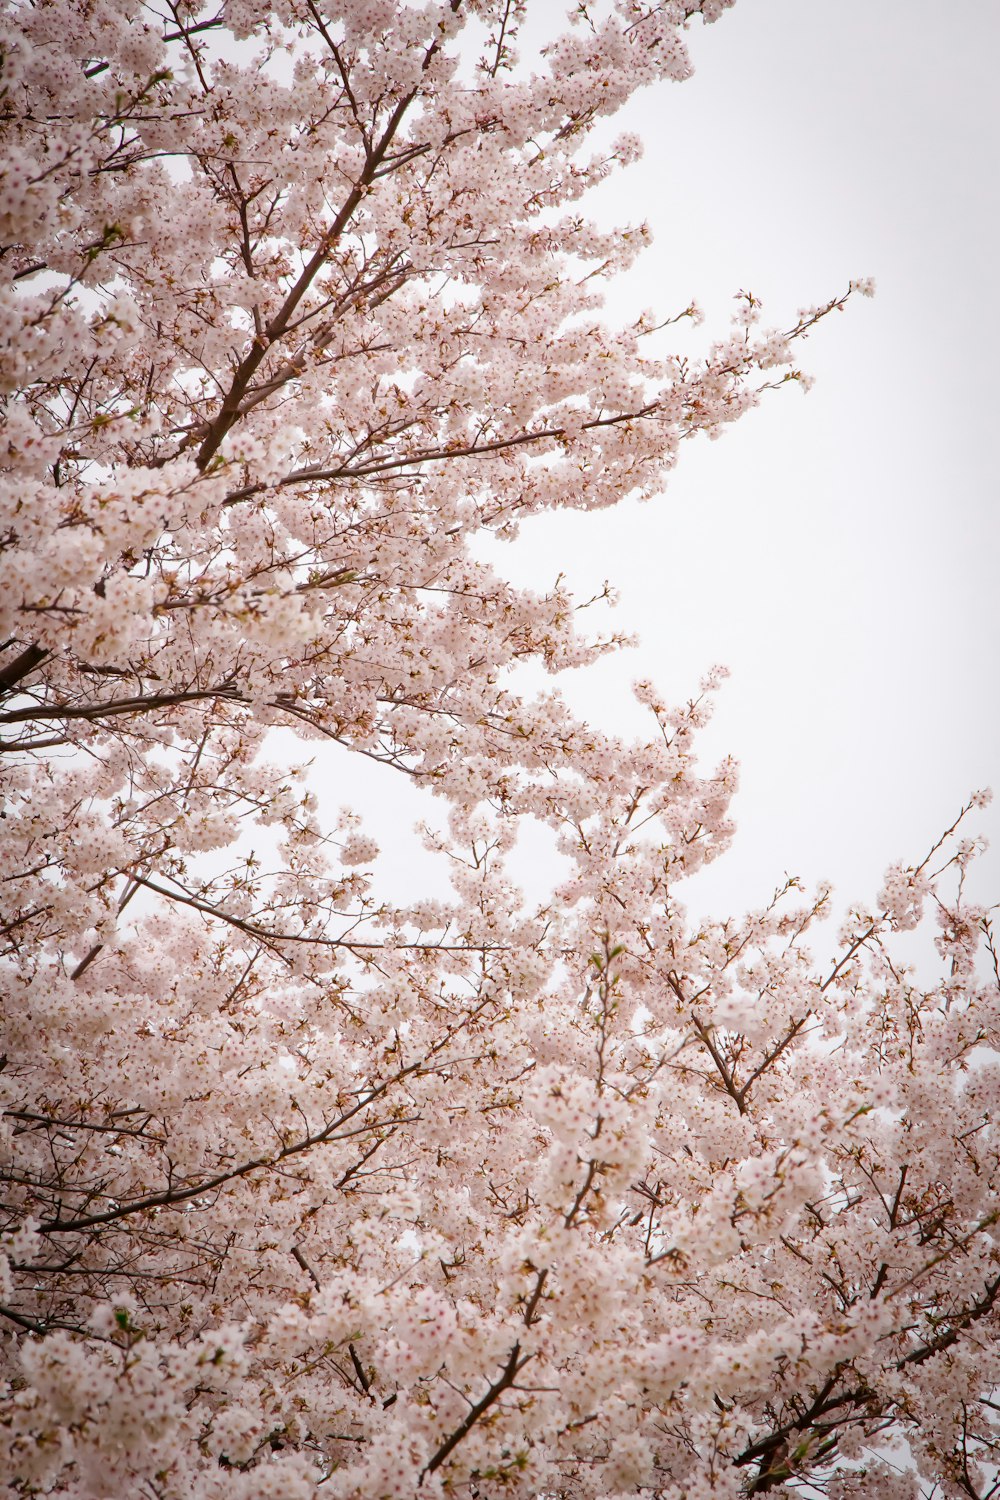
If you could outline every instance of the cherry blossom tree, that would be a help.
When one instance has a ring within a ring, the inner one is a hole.
[[[798,340],[863,283],[768,332],[747,295],[729,336],[696,359],[666,354],[668,308],[616,329],[602,321],[601,288],[644,248],[643,227],[600,233],[579,200],[639,148],[598,128],[641,86],[686,78],[688,25],[717,20],[728,0],[582,4],[538,57],[518,56],[518,0],[221,0],[118,6],[99,0],[13,0],[0,44],[6,174],[0,207],[3,322],[0,556],[3,954],[0,1470],[12,1495],[222,1500],[478,1497],[986,1496],[997,1492],[998,977],[989,919],[963,892],[977,840],[956,823],[920,863],[892,868],[874,908],[849,911],[836,961],[821,968],[806,945],[831,896],[789,884],[749,916],[696,924],[685,915],[681,882],[727,846],[735,766],[700,771],[694,749],[719,673],[680,709],[640,683],[650,732],[636,744],[594,729],[518,670],[586,665],[617,642],[589,634],[566,584],[537,595],[512,587],[476,546],[541,511],[658,494],[684,440],[731,422],[797,371]],[[440,894],[401,906],[380,896],[364,816],[320,807],[303,763],[314,757],[336,783],[360,755],[427,791],[447,813],[428,840],[451,875]],[[510,860],[522,825],[548,829],[563,861],[547,902],[533,906],[517,889]],[[929,908],[941,972],[918,975],[896,950]]]

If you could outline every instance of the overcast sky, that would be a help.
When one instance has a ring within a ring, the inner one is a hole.
[[[982,0],[956,5],[944,27],[939,3],[909,0],[740,0],[715,26],[692,25],[693,80],[646,91],[615,124],[641,134],[646,159],[593,197],[590,209],[605,222],[649,219],[655,245],[617,291],[612,308],[623,316],[648,305],[670,314],[695,297],[707,314],[702,336],[725,328],[734,292],[747,287],[764,300],[764,321],[789,326],[797,310],[843,290],[852,276],[875,276],[878,295],[819,325],[799,359],[817,381],[808,396],[788,386],[716,441],[689,444],[662,499],[596,516],[554,516],[531,523],[504,562],[523,580],[544,584],[556,563],[584,590],[607,575],[622,591],[616,624],[641,632],[643,647],[568,685],[574,704],[621,723],[633,677],[651,675],[675,698],[687,697],[708,665],[721,660],[733,669],[705,744],[710,761],[731,752],[743,765],[736,849],[701,881],[708,904],[756,904],[785,872],[833,880],[843,900],[871,900],[890,858],[919,859],[973,789],[1000,781],[997,645],[1000,634],[1000,537],[996,481],[997,195],[999,4]],[[1000,858],[982,868],[983,892],[1000,900]],[[1000,835],[996,806],[974,825]]]
[[[703,747],[709,765],[730,752],[742,763],[735,849],[689,886],[689,903],[720,915],[762,903],[786,872],[835,882],[839,902],[872,901],[890,859],[919,860],[973,789],[1000,782],[1000,721],[996,690],[1000,607],[994,367],[1000,347],[996,291],[998,117],[995,70],[1000,51],[1000,3],[975,0],[951,8],[947,28],[934,0],[742,0],[714,26],[692,25],[693,80],[646,91],[613,126],[640,133],[646,158],[590,198],[589,210],[606,225],[649,219],[655,245],[616,290],[608,310],[617,320],[648,306],[668,316],[696,298],[706,313],[702,344],[726,328],[735,292],[747,287],[765,302],[764,321],[788,327],[798,310],[842,291],[853,276],[874,276],[878,293],[819,326],[799,357],[817,382],[808,396],[790,385],[715,441],[689,444],[663,497],[594,516],[564,514],[536,519],[495,560],[518,581],[544,588],[563,570],[583,597],[607,576],[622,592],[613,625],[641,633],[642,648],[561,680],[575,707],[611,728],[647,729],[631,707],[630,682],[652,676],[670,699],[685,700],[715,661],[733,669]],[[387,799],[383,773],[363,768],[349,798],[372,818],[386,852],[380,870],[400,895],[421,865],[403,828],[422,810],[419,798]],[[975,813],[972,829],[993,833],[995,847],[972,886],[982,899],[1000,899],[1000,812]],[[531,25],[559,18],[560,0],[530,0]]]

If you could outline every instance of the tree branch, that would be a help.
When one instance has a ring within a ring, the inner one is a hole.
[[[502,1392],[512,1385],[518,1373],[530,1359],[531,1355],[521,1356],[519,1343],[515,1342],[500,1377],[491,1385],[481,1400],[472,1407],[464,1420],[440,1446],[425,1467],[422,1475],[435,1472],[446,1460],[498,1398]]]
[[[6,694],[19,682],[44,661],[52,653],[47,649],[31,643],[4,667],[0,669],[0,694]]]

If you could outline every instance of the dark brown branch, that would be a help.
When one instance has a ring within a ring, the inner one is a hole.
[[[910,1364],[919,1365],[953,1345],[963,1331],[984,1316],[991,1312],[1000,1290],[1000,1275],[984,1287],[983,1297],[971,1307],[951,1319],[951,1326],[948,1330],[898,1361],[897,1369],[901,1370]]]
[[[824,992],[834,981],[845,966],[864,943],[875,934],[878,929],[879,923],[884,919],[884,915],[876,921],[871,924],[866,932],[854,939],[850,946],[836,964],[826,979],[820,986],[820,993]]]
[[[746,1114],[747,1108],[745,1100],[736,1084],[732,1070],[726,1063],[715,1042],[710,1029],[703,1024],[694,1012],[692,1012],[692,1022],[696,1035],[705,1047],[711,1057],[725,1090],[736,1104],[740,1115]]]
[[[84,705],[57,704],[13,711],[0,715],[0,724],[56,720],[91,720],[141,712],[150,712],[160,708],[171,707],[190,702],[221,698],[232,702],[245,702],[245,698],[239,691],[225,684],[211,689],[183,691],[172,693],[106,700]]]
[[[538,1306],[548,1275],[548,1268],[543,1268],[538,1274],[535,1287],[526,1305],[524,1315],[524,1322],[526,1326],[531,1326],[539,1320],[536,1315]]]
[[[351,1130],[338,1134],[349,1121],[380,1099],[404,1079],[429,1067],[432,1059],[447,1047],[462,1030],[478,1017],[489,1002],[482,1001],[445,1031],[421,1059],[399,1068],[392,1076],[375,1086],[353,1106],[320,1130],[312,1133],[272,1154],[261,1156],[184,1188],[163,1190],[98,1214],[82,1215],[70,1220],[50,1220],[39,1225],[39,1232],[47,1234],[76,1232],[97,1225],[114,1222],[150,1208],[174,1206],[214,1190],[257,1170],[276,1167],[293,1157],[319,1145],[338,1142],[371,1132],[393,1128],[404,1121],[398,1119],[369,1121]]]
[[[51,654],[49,650],[31,643],[4,667],[0,671],[0,694],[5,694],[38,666]]]
[[[827,1380],[805,1412],[777,1428],[766,1436],[750,1444],[733,1460],[734,1466],[743,1467],[752,1463],[759,1463],[759,1471],[750,1487],[749,1494],[764,1493],[790,1474],[784,1462],[789,1438],[822,1425],[823,1435],[828,1435],[834,1425],[840,1425],[849,1418],[850,1412],[869,1405],[876,1399],[874,1391],[863,1385],[835,1396],[834,1391],[841,1372],[839,1367]],[[819,1419],[833,1412],[839,1412],[848,1407],[848,1415],[839,1417],[836,1423],[820,1424]]]
[[[300,1267],[309,1277],[318,1292],[321,1290],[321,1284],[317,1275],[306,1259],[298,1245],[293,1245],[291,1252],[292,1256]]]
[[[242,417],[267,398],[303,372],[310,357],[321,353],[333,338],[338,321],[354,305],[363,300],[371,310],[390,298],[407,280],[411,273],[410,268],[393,274],[394,262],[367,283],[358,282],[335,307],[332,313],[311,335],[296,354],[292,356],[263,384],[248,391],[238,409],[237,416]],[[381,285],[382,289],[377,296],[373,295]]]
[[[86,1337],[86,1330],[76,1324],[54,1319],[47,1319],[43,1324],[27,1317],[6,1306],[0,1306],[0,1315],[25,1330],[40,1336],[44,1336],[54,1330],[65,1330]]]
[[[417,85],[399,100],[388,120],[378,143],[370,149],[359,179],[348,195],[335,219],[288,294],[281,309],[254,341],[249,352],[240,364],[220,410],[211,424],[197,455],[198,468],[204,471],[217,452],[227,433],[239,418],[241,406],[249,391],[253,378],[272,346],[285,335],[295,310],[309,290],[374,179],[381,163],[418,91]],[[436,38],[425,51],[422,69],[424,73],[440,49],[440,39]],[[461,0],[452,0],[452,9],[457,10]]]
[[[342,948],[351,951],[384,951],[385,943],[343,936],[339,938],[272,932],[182,890],[172,890],[146,877],[136,874],[131,877],[148,889],[170,900],[178,902],[227,924],[266,945],[273,951],[280,953],[283,943],[301,944],[318,948]],[[410,942],[394,944],[395,950],[466,953],[505,952],[511,951],[509,945],[424,943]]]
[[[0,1306],[0,1315],[29,1332],[42,1336],[49,1331],[46,1326],[24,1316],[4,1306]]]
[[[519,1372],[532,1356],[528,1355],[521,1356],[519,1343],[515,1342],[501,1375],[489,1388],[481,1400],[472,1407],[463,1421],[440,1446],[425,1467],[423,1474],[435,1472],[446,1460],[498,1398],[502,1392],[511,1386]]]
[[[359,1384],[366,1395],[370,1394],[370,1381],[358,1356],[353,1343],[349,1343],[348,1348],[354,1370],[357,1376]]]
[[[252,484],[230,492],[223,503],[227,507],[241,502],[268,488],[280,488],[300,483],[376,477],[398,470],[433,462],[497,456],[513,448],[548,440],[560,440],[566,437],[566,429],[561,426],[552,426],[484,442],[422,449],[414,452],[363,464],[352,465],[348,462],[336,468],[316,466],[294,471],[272,484]],[[639,409],[582,423],[581,430],[586,432],[615,426],[652,417],[658,409],[658,403],[650,403]]]
[[[389,1088],[395,1077],[329,1125],[271,1154],[263,1155],[185,1187],[169,1188],[94,1214],[85,1214],[69,1220],[49,1220],[39,1224],[39,1232],[45,1234],[64,1234],[119,1221],[140,1212],[159,1207],[174,1207],[215,1190],[258,1170],[275,1167],[296,1156],[319,1145],[336,1143],[381,1127],[392,1122],[374,1121],[342,1134],[336,1134],[349,1120]]]
[[[210,30],[217,29],[222,26],[224,18],[220,15],[209,20],[186,26],[174,33],[164,35],[162,39],[164,44],[169,44],[184,40],[196,34]]]
[[[794,1435],[815,1432],[817,1436],[827,1439],[834,1428],[850,1420],[851,1412],[874,1406],[881,1411],[885,1404],[873,1389],[864,1384],[837,1395],[833,1394],[842,1371],[836,1368],[805,1411],[745,1448],[733,1461],[737,1468],[759,1462],[759,1471],[750,1488],[750,1494],[764,1493],[791,1474],[786,1462],[789,1439]],[[964,1311],[950,1318],[950,1327],[937,1337],[897,1361],[895,1369],[902,1372],[908,1365],[919,1365],[955,1344],[964,1330],[992,1311],[1000,1290],[1000,1275],[986,1285],[979,1300]],[[831,1423],[820,1420],[836,1412],[840,1414]]]
[[[792,1022],[786,1035],[768,1051],[761,1062],[746,1079],[739,1089],[740,1096],[745,1101],[750,1088],[764,1072],[782,1053],[792,1042],[809,1018],[807,1014]]]
[[[48,1116],[29,1110],[13,1109],[4,1111],[4,1118],[14,1119],[28,1125],[36,1125],[49,1130],[72,1131],[84,1131],[136,1138],[164,1144],[166,1137],[152,1135],[143,1127],[135,1128],[116,1123],[99,1123],[82,1120],[62,1119],[56,1116]],[[146,1115],[147,1123],[153,1117]]]

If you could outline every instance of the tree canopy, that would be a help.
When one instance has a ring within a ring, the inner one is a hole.
[[[659,492],[686,439],[718,432],[799,371],[798,340],[867,284],[857,282],[774,330],[746,294],[728,336],[695,358],[663,352],[674,308],[613,328],[602,317],[601,289],[645,248],[645,229],[599,230],[580,207],[588,189],[634,158],[640,143],[597,129],[640,87],[688,77],[687,27],[719,19],[727,1],[581,4],[538,56],[518,55],[524,5],[513,0],[149,3],[132,12],[98,0],[12,4],[0,44],[0,109],[7,171],[0,198],[4,434],[0,443],[0,929],[3,984],[0,1466],[14,1495],[209,1500],[551,1497],[988,1496],[997,1492],[998,974],[989,915],[963,894],[978,792],[920,865],[890,867],[876,908],[848,911],[834,963],[817,966],[807,936],[832,900],[791,880],[760,911],[710,922],[687,917],[682,882],[728,845],[735,764],[703,771],[694,752],[720,673],[678,707],[641,682],[649,735],[633,742],[588,725],[553,690],[525,690],[519,668],[584,666],[619,643],[591,633],[566,581],[541,594],[514,587],[476,545],[543,510],[592,509]],[[450,870],[450,889],[401,906],[380,896],[363,808],[329,819],[303,764],[321,756],[330,782],[358,755],[426,789],[447,811],[447,832],[426,835]],[[509,862],[523,824],[547,828],[565,864],[542,904],[519,892]],[[925,920],[936,919],[939,972],[920,976],[894,953],[893,937]]]

